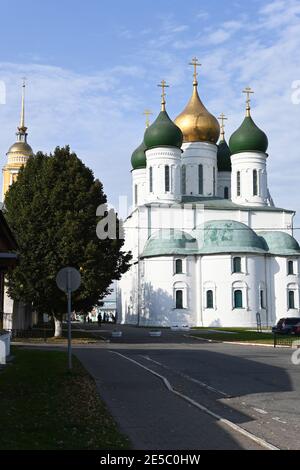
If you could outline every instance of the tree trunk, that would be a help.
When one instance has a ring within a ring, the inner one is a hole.
[[[54,336],[55,337],[62,337],[62,319],[58,317],[54,316],[55,331]]]

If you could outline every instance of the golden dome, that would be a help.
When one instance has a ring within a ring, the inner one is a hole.
[[[197,88],[197,81],[194,79],[192,96],[186,107],[181,114],[178,115],[174,122],[181,130],[184,137],[183,142],[193,142],[202,141],[216,143],[218,140],[220,133],[220,127],[218,121],[204,106],[199,96]]]
[[[19,154],[23,156],[31,156],[33,155],[33,151],[29,144],[27,142],[23,141],[17,141],[10,147],[7,153],[15,153]]]

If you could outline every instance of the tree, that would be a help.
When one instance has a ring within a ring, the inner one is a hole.
[[[46,312],[52,315],[55,321],[55,336],[60,336],[62,332],[62,316],[66,309],[66,295],[57,289],[55,280],[58,270],[66,266],[72,266],[80,270],[82,278],[82,284],[79,290],[75,292],[72,298],[74,309],[87,311],[99,304],[99,300],[107,294],[112,280],[117,279],[128,269],[131,255],[121,251],[124,240],[119,238],[100,240],[96,235],[96,224],[106,216],[96,217],[97,206],[104,204],[106,209],[106,199],[101,182],[94,178],[92,171],[67,147],[61,148],[57,147],[53,154],[47,155],[40,152],[29,159],[25,167],[20,170],[17,181],[12,184],[5,198],[5,216],[18,241],[20,261],[18,266],[8,276],[8,293],[13,299],[32,304],[33,308],[40,313]],[[118,229],[120,223],[116,216]]]

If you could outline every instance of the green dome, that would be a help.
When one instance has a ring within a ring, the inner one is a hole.
[[[207,254],[240,252],[251,253],[265,253],[267,249],[265,241],[260,237],[248,226],[240,222],[229,220],[213,220],[204,223],[193,231],[193,236],[197,239],[199,247],[199,253]]]
[[[231,157],[231,152],[226,141],[222,139],[218,144],[217,159],[217,163],[218,171],[226,171],[230,172],[231,170],[231,162],[230,155]]]
[[[258,233],[265,241],[267,243],[270,254],[279,255],[300,255],[300,248],[298,242],[292,236],[287,233],[280,231],[263,231]]]
[[[154,233],[148,240],[142,253],[142,257],[147,257],[168,255],[172,255],[176,254],[181,255],[185,255],[197,253],[197,241],[189,234],[183,231],[175,229],[161,229]]]
[[[143,141],[135,150],[132,154],[131,160],[132,168],[133,170],[137,169],[141,169],[146,168],[146,158],[145,153],[146,147]]]
[[[231,135],[229,142],[229,147],[232,154],[249,151],[255,151],[266,152],[268,145],[268,140],[266,134],[260,129],[256,125],[250,116],[246,116],[243,122],[239,128]]]
[[[183,135],[179,127],[175,125],[168,115],[166,111],[161,111],[155,121],[146,130],[144,137],[144,141],[147,149],[164,146],[169,147],[176,147],[181,148],[183,140]]]

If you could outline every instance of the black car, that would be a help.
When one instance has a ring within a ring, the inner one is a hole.
[[[300,317],[285,317],[287,318],[282,318],[278,321],[277,325],[272,328],[272,332],[274,333],[281,334],[299,334],[300,321]]]

